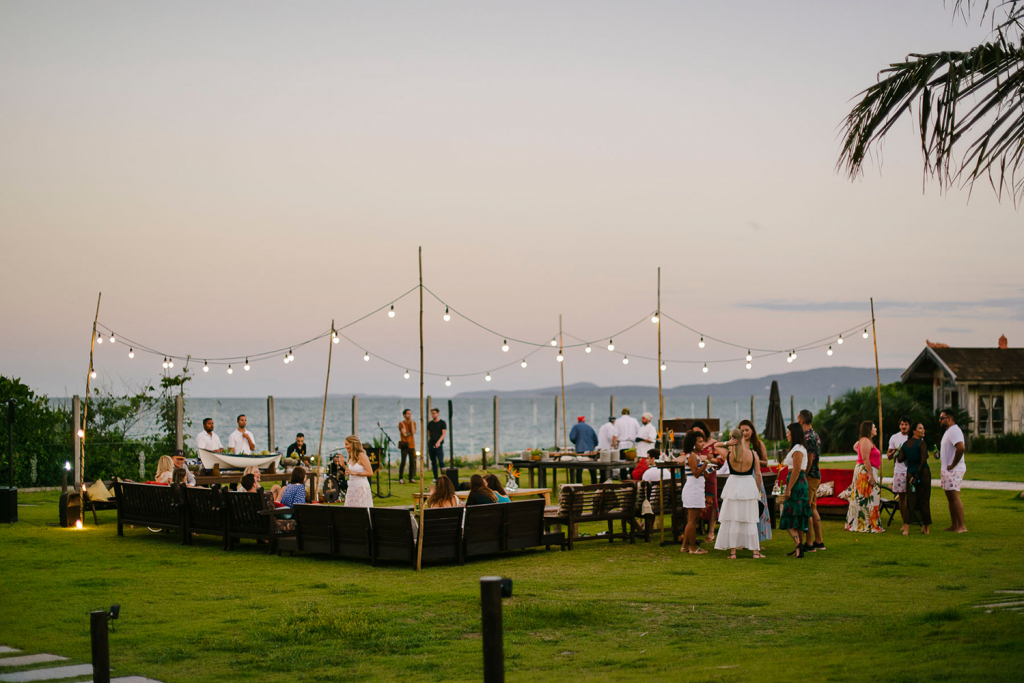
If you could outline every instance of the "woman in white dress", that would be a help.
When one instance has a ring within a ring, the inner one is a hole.
[[[349,485],[344,504],[347,507],[362,507],[367,508],[374,507],[369,479],[373,474],[372,467],[360,441],[357,436],[351,435],[345,438],[345,445],[347,452],[347,469],[349,477]]]
[[[715,544],[716,549],[729,549],[731,553],[728,559],[736,559],[737,548],[752,549],[755,560],[765,557],[761,554],[758,530],[759,506],[761,499],[760,472],[759,459],[744,442],[741,430],[735,428],[731,433],[730,448],[728,458],[730,473],[723,490],[721,511],[719,517],[721,524]]]
[[[696,532],[698,521],[705,506],[705,490],[704,475],[709,465],[706,460],[702,461],[699,456],[700,451],[704,448],[704,436],[698,430],[692,430],[686,434],[683,444],[683,461],[685,465],[684,471],[686,478],[682,493],[682,502],[687,514],[687,522],[680,551],[684,553],[697,554],[705,554],[708,552],[699,548],[696,538]]]

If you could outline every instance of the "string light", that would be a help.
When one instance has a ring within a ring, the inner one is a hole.
[[[833,350],[831,345],[830,344],[827,350],[827,354],[828,356],[832,356],[833,354]]]
[[[490,382],[492,378],[489,372],[485,375],[485,381],[486,381]]]
[[[174,367],[174,363],[172,358],[168,358],[168,368],[173,369]]]
[[[589,354],[590,352],[591,354],[592,350],[590,344],[588,343],[585,349],[585,352]]]
[[[109,341],[112,345],[116,342],[116,338],[114,333],[112,331],[109,337]]]
[[[208,362],[204,360],[203,372],[209,372],[209,369]]]
[[[165,356],[163,360],[162,368],[166,369],[168,368],[168,360],[166,356]]]
[[[862,335],[864,339],[867,339],[869,336],[869,334],[866,328],[865,328]]]
[[[445,384],[448,388],[449,387],[451,386],[451,382],[450,378],[446,377]]]
[[[403,376],[405,377],[403,378],[407,380],[410,378],[410,374],[408,370],[406,370]]]
[[[364,353],[363,360],[368,362],[370,359],[370,354],[369,356],[368,352],[364,351]]]
[[[667,370],[667,365],[664,363],[662,363],[660,367],[661,371],[663,372]]]
[[[749,370],[752,368],[752,364],[749,360],[746,364],[746,369]]]
[[[391,305],[388,315],[389,318],[394,318],[395,314],[394,305]]]
[[[709,371],[708,368],[707,364],[705,363],[702,369],[702,372],[706,374]]]
[[[129,354],[128,352],[128,357],[131,359],[133,359],[135,355],[134,352],[133,348],[130,347]]]
[[[522,368],[526,368],[528,364],[527,365],[527,361],[526,362],[525,357],[520,364]]]
[[[797,358],[797,354],[795,350],[792,351],[792,356],[793,360],[796,360]]]
[[[450,321],[451,317],[447,305],[446,308],[445,312],[443,316],[443,320],[446,322]]]
[[[337,345],[340,341],[337,331],[333,330],[332,331],[332,342]]]
[[[80,429],[77,431],[77,435],[79,439],[84,438],[85,434],[84,429]]]
[[[501,349],[504,352],[508,352],[509,348],[509,346],[506,339],[505,341],[504,339]]]
[[[288,353],[288,358],[289,362],[293,362],[295,358],[293,353],[291,349],[290,349]]]
[[[244,366],[244,370],[247,371],[251,370],[250,369],[250,365],[248,359],[249,358],[246,358]]]
[[[788,354],[786,359],[788,363],[792,363],[793,361],[793,356],[790,354]]]
[[[842,335],[843,334],[840,334],[837,340],[837,343],[841,345],[844,341]]]
[[[699,348],[705,348],[705,343],[704,338],[702,335],[701,337],[698,344]]]
[[[230,374],[228,375],[233,374],[233,369],[230,363],[227,369],[227,373]]]
[[[98,344],[102,344],[103,342],[103,338],[101,333],[97,333],[96,342]]]
[[[752,355],[750,350],[748,349],[746,356],[746,360],[749,364],[750,361],[752,361]]]
[[[290,362],[289,355],[290,354],[285,354],[283,363],[287,364]]]
[[[557,362],[561,363],[562,361],[563,363],[564,357],[561,349],[556,357]]]
[[[614,351],[615,347],[612,339],[610,339],[608,344],[607,347],[608,351]]]
[[[628,356],[625,356],[625,354],[621,362],[625,365],[627,365],[629,362]]]
[[[651,318],[651,322],[655,324],[657,324],[658,323],[660,319],[657,313],[655,313]]]
[[[93,380],[94,379],[97,377],[97,374],[95,370],[91,370],[90,372],[90,376]]]
[[[555,337],[553,337],[550,343],[551,346],[554,347],[558,345],[558,343]]]

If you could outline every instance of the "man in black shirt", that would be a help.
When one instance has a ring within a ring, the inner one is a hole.
[[[303,433],[298,433],[296,436],[295,442],[287,448],[286,458],[287,457],[291,458],[294,457],[304,461],[307,451],[307,447],[305,442]]]
[[[444,449],[443,444],[447,431],[447,425],[440,417],[439,409],[433,408],[430,413],[431,418],[427,425],[429,453],[435,484],[439,476],[439,468],[444,466]]]

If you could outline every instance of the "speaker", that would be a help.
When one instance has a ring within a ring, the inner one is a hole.
[[[0,488],[0,523],[13,523],[18,521],[18,516],[17,499],[18,489],[13,486],[8,488]]]
[[[450,479],[455,488],[458,489],[459,481],[459,476],[457,468],[446,468],[443,475]]]

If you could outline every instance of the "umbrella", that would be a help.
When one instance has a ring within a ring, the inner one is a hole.
[[[762,435],[765,440],[777,441],[785,439],[785,424],[782,412],[780,396],[777,381],[773,380],[771,386],[766,424]]]

